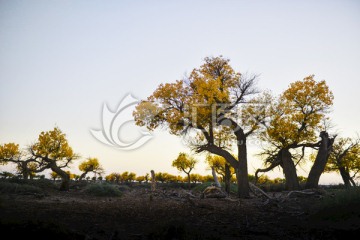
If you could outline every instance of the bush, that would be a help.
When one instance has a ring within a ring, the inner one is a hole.
[[[117,197],[122,195],[122,193],[118,188],[117,186],[105,183],[97,183],[93,184],[89,184],[84,190],[85,193],[90,195],[97,196],[98,196]]]
[[[42,189],[36,186],[34,186],[27,184],[21,184],[9,182],[7,182],[3,181],[5,182],[0,182],[0,192],[3,193],[10,193],[27,194],[38,193],[42,193]]]

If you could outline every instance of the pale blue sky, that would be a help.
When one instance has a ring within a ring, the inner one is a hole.
[[[137,151],[123,152],[103,145],[94,139],[89,132],[89,128],[99,128],[101,123],[101,108],[105,101],[114,109],[125,94],[131,92],[135,97],[146,98],[160,83],[175,81],[199,66],[205,56],[221,54],[231,59],[232,66],[238,71],[261,74],[259,84],[262,89],[270,89],[278,94],[292,82],[313,73],[318,80],[325,79],[336,97],[332,115],[336,130],[345,136],[353,136],[359,131],[360,113],[358,105],[360,84],[360,1],[146,1],[32,1],[0,0],[0,143],[13,141],[25,146],[35,140],[40,132],[58,126],[67,134],[73,149],[84,157],[93,156],[99,158],[108,172],[130,170],[142,175],[151,169],[178,174],[170,165],[179,152],[185,150],[180,139],[163,132],[156,132],[155,138]],[[249,172],[262,163],[250,154],[249,159]],[[196,170],[202,174],[206,171],[203,163]],[[332,175],[325,181],[333,182]]]

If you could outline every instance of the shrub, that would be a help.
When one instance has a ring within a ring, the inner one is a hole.
[[[98,196],[117,197],[122,195],[122,193],[118,188],[117,186],[109,184],[103,183],[96,183],[94,184],[89,184],[84,190],[85,193],[90,195],[97,196]]]

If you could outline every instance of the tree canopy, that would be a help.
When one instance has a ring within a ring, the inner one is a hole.
[[[188,77],[171,83],[161,84],[146,101],[142,101],[136,108],[133,114],[137,125],[144,126],[151,130],[155,129],[161,126],[167,126],[171,134],[189,136],[189,144],[191,148],[197,152],[209,152],[223,157],[228,161],[231,166],[237,169],[238,189],[239,196],[245,197],[249,196],[246,142],[246,138],[256,130],[258,122],[245,121],[243,122],[239,121],[241,114],[241,105],[250,101],[250,98],[258,92],[255,87],[256,81],[256,76],[248,77],[237,72],[231,67],[229,59],[218,57],[206,57],[203,64],[199,68],[195,68]],[[234,145],[238,147],[238,160],[232,156],[228,149],[231,142],[228,142],[225,147],[219,139],[224,136],[232,140]],[[243,127],[243,123],[251,125]],[[254,115],[254,119],[258,119]]]

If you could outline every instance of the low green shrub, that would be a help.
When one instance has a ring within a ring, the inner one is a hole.
[[[109,184],[105,183],[96,183],[92,184],[89,184],[89,185],[85,187],[84,192],[89,195],[96,196],[97,196],[118,197],[122,195],[122,193],[116,185]]]

